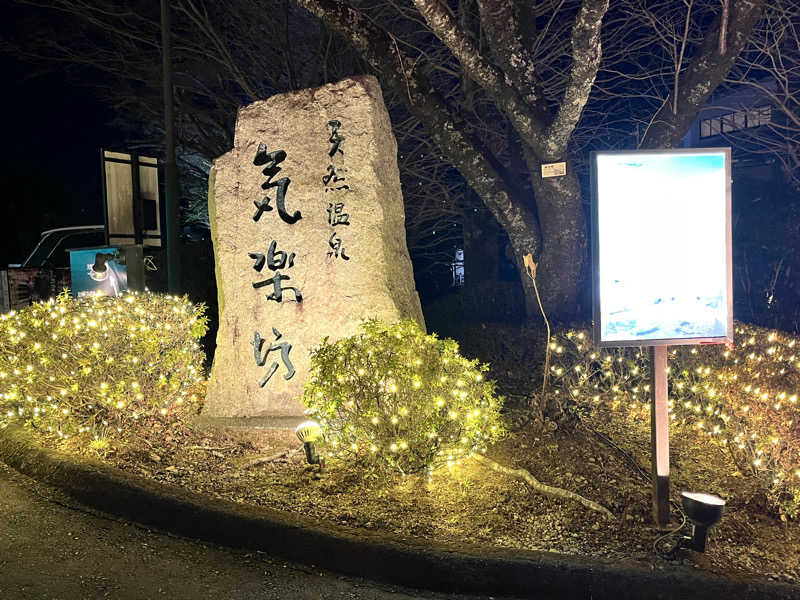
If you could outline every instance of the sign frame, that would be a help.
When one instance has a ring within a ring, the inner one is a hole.
[[[669,427],[667,354],[669,345],[686,345],[720,343],[733,343],[732,253],[731,195],[732,187],[730,148],[679,148],[681,149],[592,152],[591,157],[592,292],[593,340],[600,348],[619,347],[649,347],[651,367],[650,382],[653,393],[650,404],[651,424],[652,509],[654,522],[660,527],[666,528],[670,520],[669,487]],[[727,335],[715,337],[694,337],[601,341],[602,328],[600,305],[600,268],[598,156],[631,155],[645,156],[668,155],[724,155],[725,196],[725,276],[727,291]]]
[[[106,243],[110,245],[121,245],[140,244],[150,248],[164,248],[166,243],[165,212],[165,204],[162,200],[162,164],[157,158],[142,156],[137,153],[122,152],[106,149],[100,149],[103,203]],[[154,209],[155,229],[148,228],[144,204],[145,200],[155,203]],[[112,231],[111,222],[111,204],[115,205],[114,210],[126,231]],[[128,173],[117,172],[117,176],[109,177],[115,165],[127,166]],[[155,171],[155,183],[148,183],[147,173],[151,174]],[[109,187],[120,186],[111,195]],[[141,189],[143,184],[147,184],[145,190]],[[130,194],[126,195],[128,184]]]
[[[732,196],[731,151],[730,147],[716,147],[712,148],[680,148],[660,150],[595,151],[590,154],[591,193],[592,301],[592,331],[594,343],[600,348],[619,347],[635,347],[733,343],[733,300],[732,237],[732,217],[731,200]],[[727,318],[726,326],[728,334],[721,336],[601,341],[600,273],[599,254],[600,250],[599,229],[599,198],[597,157],[602,156],[626,155],[653,156],[671,154],[724,155],[726,191],[725,226],[726,262],[725,266]]]

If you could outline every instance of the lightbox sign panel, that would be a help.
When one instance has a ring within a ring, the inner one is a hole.
[[[644,346],[731,342],[733,338],[730,200],[730,148],[661,151],[597,152],[592,156],[593,212],[594,339],[600,346]]]

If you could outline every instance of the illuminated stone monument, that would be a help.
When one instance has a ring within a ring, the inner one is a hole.
[[[363,75],[318,88],[274,96],[238,110],[233,150],[216,160],[210,174],[209,206],[216,267],[220,317],[217,346],[203,414],[207,417],[299,417],[304,413],[300,398],[309,367],[309,351],[325,337],[336,339],[356,333],[363,318],[373,317],[390,322],[409,317],[424,323],[405,238],[404,214],[397,162],[397,147],[377,79]]]

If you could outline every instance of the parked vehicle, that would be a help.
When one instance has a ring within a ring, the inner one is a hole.
[[[39,242],[21,264],[9,264],[7,270],[0,270],[0,312],[19,309],[38,301],[53,297],[66,287],[71,287],[68,248],[100,246],[105,245],[105,229],[103,225],[89,225],[58,228],[42,232]]]
[[[101,246],[105,244],[105,230],[104,225],[91,225],[56,228],[42,232],[41,237],[35,248],[21,264],[7,265],[12,268],[17,267],[30,268],[28,267],[68,268],[69,266],[66,250],[70,248]]]

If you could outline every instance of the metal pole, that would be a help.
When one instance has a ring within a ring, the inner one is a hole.
[[[653,392],[653,400],[651,404],[651,447],[653,486],[653,515],[655,523],[661,527],[668,526],[670,518],[669,491],[669,424],[667,382],[667,346],[656,346],[651,348],[651,385]]]
[[[168,283],[168,291],[174,295],[181,292],[179,200],[177,173],[175,156],[174,119],[174,108],[172,78],[172,66],[170,52],[170,14],[168,0],[161,0],[162,63],[162,72],[165,118],[165,181],[166,227],[167,231],[166,244]]]

